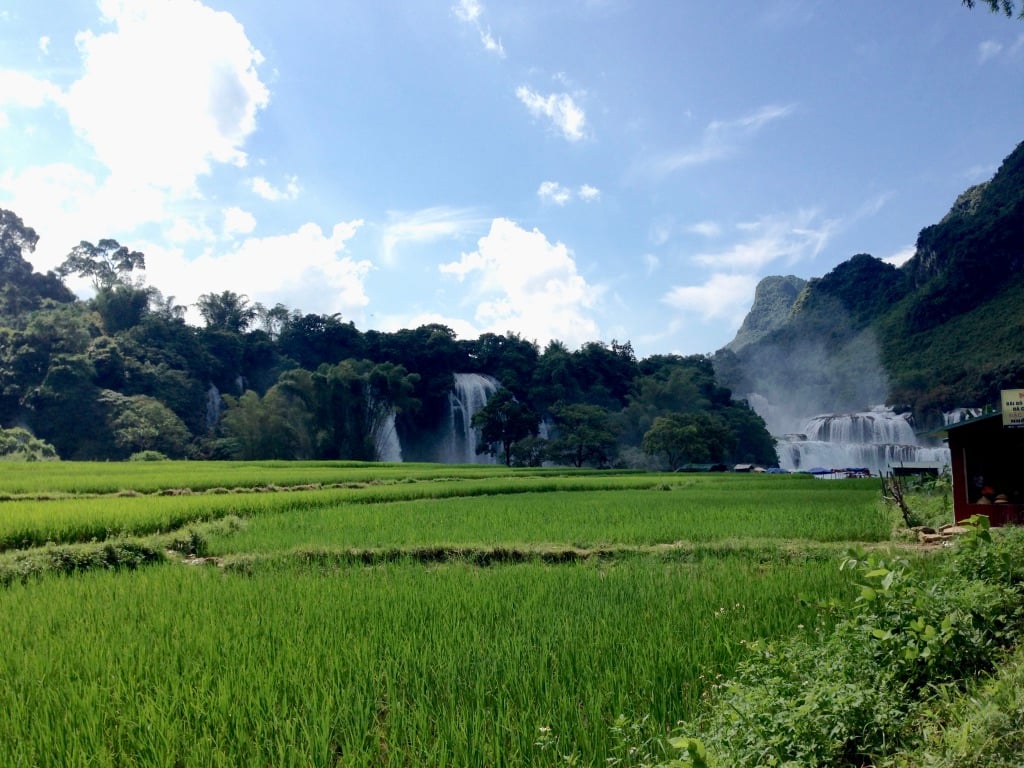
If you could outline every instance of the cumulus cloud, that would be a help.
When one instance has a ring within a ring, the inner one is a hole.
[[[70,86],[64,100],[74,129],[92,145],[97,157],[113,175],[136,185],[149,185],[181,191],[192,187],[198,176],[208,173],[212,164],[225,163],[241,166],[248,160],[241,146],[256,127],[256,114],[268,104],[269,92],[256,71],[263,58],[249,42],[241,25],[229,13],[213,11],[196,0],[154,3],[143,0],[101,0],[100,9],[113,32],[82,32],[75,38],[84,62],[83,76]]]
[[[684,313],[697,315],[703,322],[725,321],[738,326],[749,308],[758,280],[754,274],[739,274],[713,273],[703,284],[675,286],[663,296],[662,301],[671,307]]]
[[[263,177],[255,177],[250,180],[250,184],[252,191],[260,197],[268,201],[275,202],[285,200],[293,200],[298,197],[300,190],[296,177],[290,177],[283,188],[276,187]]]
[[[231,207],[223,210],[223,216],[224,222],[223,227],[224,235],[229,238],[239,234],[249,234],[255,230],[256,226],[256,219],[252,214],[238,207]]]
[[[63,260],[71,246],[84,239],[92,241],[130,230],[140,222],[167,221],[166,195],[151,187],[125,186],[111,179],[101,183],[93,174],[69,163],[50,163],[29,167],[19,172],[8,171],[0,176],[0,188],[11,201],[3,206],[16,210],[25,222],[40,232],[41,240],[30,260],[37,269],[52,269]]]
[[[584,184],[579,187],[578,194],[580,199],[586,202],[593,202],[599,200],[601,195],[600,189],[597,188],[588,184]]]
[[[71,162],[33,162],[0,174],[0,188],[12,208],[43,235],[32,263],[39,269],[53,268],[77,240],[116,236],[124,242],[143,225],[156,223],[178,242],[215,239],[205,219],[221,215],[198,204],[197,180],[226,164],[233,167],[246,164],[245,142],[255,129],[257,113],[268,104],[269,93],[256,71],[263,59],[249,41],[242,26],[229,14],[215,11],[194,0],[151,2],[147,0],[101,0],[98,4],[102,20],[76,37],[82,68],[65,91],[53,83],[24,72],[0,70],[0,110],[58,108],[66,115],[67,127],[82,140],[73,147],[77,159]],[[297,194],[291,183],[280,195]],[[92,153],[82,158],[81,147]]]
[[[7,69],[0,69],[0,108],[24,108],[33,109],[40,108],[49,102],[61,105],[64,100],[61,90],[52,83],[23,72]]]
[[[226,252],[212,247],[191,260],[182,250],[143,244],[147,259],[147,276],[151,284],[158,286],[164,294],[174,296],[178,303],[192,305],[201,294],[231,290],[247,296],[252,300],[272,304],[279,302],[302,311],[329,314],[339,312],[347,316],[359,314],[369,302],[363,283],[372,266],[368,260],[355,260],[346,253],[346,244],[363,224],[361,220],[337,223],[328,235],[315,223],[307,223],[291,233],[261,238],[249,238]],[[190,322],[199,322],[198,316],[189,315]],[[203,276],[201,284],[194,278],[197,273]]]
[[[489,233],[479,240],[477,250],[462,254],[460,260],[440,265],[440,271],[470,285],[470,299],[475,305],[475,321],[483,332],[503,333],[512,330],[543,345],[554,338],[573,346],[600,337],[597,326],[589,314],[597,305],[604,291],[604,287],[590,285],[578,271],[574,255],[563,243],[552,243],[537,229],[527,231],[508,219],[493,219]]]
[[[696,145],[655,158],[650,163],[650,170],[657,175],[666,175],[682,169],[724,159],[734,154],[740,146],[754,137],[765,127],[792,114],[795,108],[791,105],[766,105],[747,115],[733,120],[715,120],[708,124],[704,130],[700,140]]]
[[[525,86],[520,86],[516,91],[516,95],[534,117],[547,119],[556,130],[567,140],[571,142],[582,141],[586,136],[586,116],[584,110],[577,104],[572,96],[566,93],[553,93],[545,96]]]
[[[757,271],[774,262],[781,262],[788,266],[818,256],[838,227],[838,222],[834,220],[820,220],[816,210],[801,210],[789,216],[769,216],[737,226],[743,238],[724,250],[716,252],[702,252],[694,256],[694,261],[701,265],[717,269],[729,268],[736,270]]]

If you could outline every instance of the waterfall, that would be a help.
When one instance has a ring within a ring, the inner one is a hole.
[[[489,397],[495,393],[500,386],[497,380],[489,376],[472,373],[455,373],[453,390],[449,395],[449,406],[446,429],[441,441],[439,461],[445,463],[459,464],[464,463],[495,463],[495,458],[486,454],[477,454],[476,449],[480,436],[479,430],[472,427],[472,418],[486,403]]]
[[[396,428],[395,412],[392,408],[386,418],[374,430],[374,441],[378,460],[384,462],[403,462],[401,447]]]
[[[212,430],[219,422],[224,406],[224,402],[218,389],[215,385],[211,383],[206,396],[206,416],[205,421],[207,430]]]
[[[793,471],[805,471],[814,468],[867,468],[875,475],[887,474],[895,467],[910,464],[926,464],[942,468],[950,463],[948,448],[920,446],[908,418],[884,407],[877,407],[865,412],[842,414],[830,414],[815,416],[806,422],[802,433],[786,435],[778,439],[776,445],[781,467]]]

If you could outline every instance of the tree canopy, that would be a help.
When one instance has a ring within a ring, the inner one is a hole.
[[[184,307],[144,281],[145,255],[112,239],[78,243],[55,274],[40,275],[27,260],[39,236],[11,211],[0,213],[0,428],[25,428],[65,459],[125,459],[135,455],[201,458],[292,459],[377,459],[396,434],[406,460],[435,460],[437,436],[449,417],[456,373],[484,374],[501,384],[476,418],[482,449],[508,464],[549,462],[604,467],[631,461],[655,418],[710,409],[734,432],[729,441],[768,462],[775,459],[751,434],[764,426],[747,417],[716,382],[709,358],[664,356],[638,360],[629,341],[590,341],[573,350],[556,340],[543,347],[515,333],[485,333],[474,339],[459,339],[450,327],[436,323],[389,332],[360,330],[339,315],[310,314],[278,304],[266,306],[230,289],[202,293],[196,303],[202,326],[188,324]],[[80,301],[61,280],[74,275],[91,279],[96,294]]]

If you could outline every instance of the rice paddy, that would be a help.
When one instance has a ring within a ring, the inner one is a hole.
[[[619,715],[642,718],[662,734],[695,713],[718,676],[728,674],[752,640],[792,635],[822,619],[817,603],[849,596],[853,587],[837,565],[844,546],[884,541],[892,528],[874,483],[786,477],[535,472],[414,465],[243,465],[208,475],[203,465],[176,463],[142,471],[133,486],[131,465],[91,465],[76,484],[76,466],[41,467],[1,481],[0,538],[8,558],[71,544],[125,543],[189,529],[199,557],[162,556],[153,564],[15,579],[0,595],[0,765],[205,766],[556,765],[604,765],[617,746],[610,729]]]

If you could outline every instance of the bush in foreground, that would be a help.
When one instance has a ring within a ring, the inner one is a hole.
[[[855,574],[862,591],[854,604],[830,607],[836,614],[837,622],[808,639],[794,639],[775,644],[750,643],[750,657],[740,664],[734,677],[713,690],[705,715],[681,728],[686,735],[633,751],[634,759],[616,760],[617,765],[709,768],[713,766],[832,766],[901,765],[901,754],[927,746],[934,756],[936,747],[925,743],[928,723],[940,701],[948,701],[993,673],[1024,634],[1024,528],[990,532],[987,517],[971,520],[972,529],[939,564],[923,559],[913,568],[906,560],[886,560],[878,555],[850,554],[841,565]],[[1022,741],[1021,726],[1008,712],[999,719],[1001,745]]]

